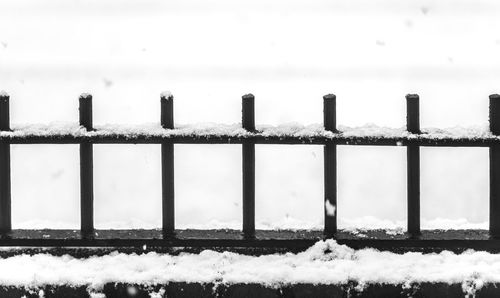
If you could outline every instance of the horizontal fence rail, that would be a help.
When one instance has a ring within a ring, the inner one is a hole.
[[[458,137],[443,135],[437,137],[420,129],[419,118],[419,95],[411,94],[406,96],[407,115],[406,132],[398,136],[354,136],[338,131],[336,121],[336,96],[332,94],[323,96],[323,131],[318,135],[273,135],[258,129],[255,124],[255,98],[251,93],[242,97],[242,134],[212,134],[176,134],[173,109],[174,99],[170,93],[162,93],[160,100],[160,123],[163,130],[170,133],[154,135],[143,132],[128,133],[108,131],[104,133],[93,127],[92,116],[92,95],[83,93],[79,99],[79,122],[81,131],[76,134],[56,132],[28,133],[24,134],[10,128],[9,117],[9,96],[0,92],[0,246],[55,246],[59,247],[80,246],[124,247],[145,245],[163,247],[254,247],[302,249],[321,239],[331,238],[354,247],[374,247],[396,250],[400,248],[439,249],[470,248],[500,251],[500,95],[490,95],[490,134],[472,137]],[[337,229],[337,145],[405,146],[407,151],[407,232],[400,235],[392,235],[381,231],[370,232],[368,236],[358,237],[354,234]],[[80,144],[81,231],[61,230],[12,230],[11,207],[10,145],[15,144]],[[324,146],[324,231],[260,231],[255,229],[255,144],[295,144]],[[144,143],[161,145],[162,193],[162,230],[94,230],[93,159],[93,144],[124,143],[131,144]],[[490,164],[490,221],[489,231],[420,231],[420,146],[488,147]],[[175,230],[174,144],[242,144],[242,191],[243,221],[241,231],[229,231]]]
[[[500,145],[500,139],[492,138],[476,138],[472,139],[468,138],[427,138],[424,136],[413,138],[413,135],[408,137],[374,136],[344,136],[340,134],[331,138],[320,136],[310,136],[306,137],[294,136],[270,136],[261,134],[257,132],[246,136],[220,135],[193,135],[171,136],[151,136],[147,134],[138,134],[130,135],[126,133],[118,133],[111,135],[90,135],[86,136],[76,135],[54,135],[0,136],[0,142],[12,144],[79,144],[83,143],[104,144],[162,144],[166,143],[179,144],[242,144],[251,140],[254,144],[285,145],[325,145],[329,144],[338,145],[384,146],[405,146],[416,145],[422,147],[489,147],[495,145]]]

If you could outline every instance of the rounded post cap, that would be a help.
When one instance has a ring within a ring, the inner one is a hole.
[[[245,100],[250,99],[254,99],[255,97],[253,94],[249,93],[244,95],[243,94],[242,99]]]
[[[327,94],[323,96],[323,99],[326,100],[334,100],[336,99],[336,95],[334,94]]]
[[[160,98],[163,100],[173,100],[173,94],[169,91],[167,90],[160,93]]]
[[[492,100],[500,100],[500,95],[498,94],[492,94],[488,96],[490,97],[489,98]]]
[[[406,97],[407,100],[417,100],[419,99],[419,95],[417,94],[407,94]]]
[[[82,93],[79,97],[79,99],[91,100],[92,99],[92,95],[89,93]]]
[[[0,100],[8,100],[9,98],[9,94],[5,91],[1,90],[0,93]]]

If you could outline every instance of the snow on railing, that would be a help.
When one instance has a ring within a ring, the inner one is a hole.
[[[240,123],[236,124],[203,123],[191,124],[179,124],[173,129],[165,129],[158,123],[152,123],[137,125],[127,125],[113,124],[95,125],[92,131],[88,131],[77,123],[70,123],[57,122],[48,124],[15,124],[11,126],[12,131],[0,131],[0,139],[15,138],[46,137],[60,138],[65,137],[120,137],[133,139],[142,137],[146,138],[157,137],[165,138],[180,137],[190,137],[205,138],[216,137],[239,138],[265,137],[270,138],[292,138],[303,139],[304,143],[309,139],[325,138],[325,141],[339,139],[365,138],[372,139],[404,139],[409,140],[414,139],[437,140],[449,139],[462,140],[479,140],[483,141],[500,140],[500,136],[493,135],[487,126],[453,127],[444,129],[436,128],[423,128],[421,134],[413,134],[408,132],[405,127],[397,128],[383,127],[372,124],[357,127],[339,126],[337,134],[324,129],[322,124],[303,125],[298,123],[288,123],[275,126],[269,125],[256,125],[256,132],[249,132],[242,128]]]
[[[162,143],[166,142],[183,143],[202,143],[237,144],[247,140],[252,140],[258,144],[319,144],[334,143],[340,145],[386,145],[399,146],[417,143],[421,146],[469,146],[486,147],[492,144],[500,144],[500,136],[493,135],[486,126],[460,127],[454,127],[445,129],[433,128],[423,128],[421,134],[411,134],[404,128],[395,128],[381,127],[371,124],[358,127],[339,126],[339,131],[335,133],[324,129],[323,125],[318,124],[304,125],[293,123],[284,124],[276,126],[264,125],[257,125],[255,131],[251,132],[242,128],[240,124],[228,124],[202,123],[185,125],[179,124],[173,129],[165,129],[158,123],[152,123],[132,126],[116,124],[95,125],[90,132],[77,123],[51,123],[49,124],[35,124],[13,125],[10,131],[0,131],[0,141],[4,140],[12,144],[27,143],[78,143],[90,140],[94,143]]]
[[[336,96],[331,94],[323,97],[324,123],[306,126],[293,123],[276,126],[255,125],[254,97],[251,93],[242,97],[242,124],[217,124],[174,125],[173,110],[174,98],[170,92],[161,93],[160,123],[135,126],[115,125],[92,125],[92,95],[82,94],[79,100],[79,123],[59,123],[44,125],[9,125],[9,96],[4,91],[0,96],[0,231],[3,235],[0,245],[97,246],[149,244],[163,246],[258,246],[295,248],[310,244],[318,239],[318,235],[313,233],[290,237],[290,233],[284,238],[278,234],[268,234],[261,239],[255,229],[255,144],[317,144],[324,146],[324,226],[323,237],[340,239],[337,231],[337,145],[386,145],[407,147],[407,220],[408,236],[398,236],[395,246],[447,246],[456,244],[468,247],[500,247],[500,240],[492,240],[485,244],[484,232],[477,234],[475,239],[441,239],[439,235],[420,236],[420,146],[477,146],[490,147],[490,207],[489,236],[500,238],[500,95],[490,95],[490,127],[480,127],[439,129],[433,128],[421,129],[419,123],[419,95],[407,95],[407,124],[405,128],[388,128],[369,125],[353,128],[336,125]],[[40,233],[33,231],[27,234],[11,230],[10,155],[10,144],[75,143],[80,144],[81,235],[69,232],[60,239],[55,234],[44,239],[37,238]],[[141,232],[140,236],[149,235],[152,239],[133,239],[126,233],[99,239],[94,227],[93,210],[93,146],[97,143],[142,143],[161,144],[162,190],[162,228],[159,240],[157,231]],[[220,234],[207,235],[197,230],[191,235],[175,230],[174,197],[174,147],[175,143],[195,143],[242,144],[243,216],[242,236],[230,232],[225,239]],[[356,242],[348,236],[345,241],[357,246],[372,245],[391,246],[383,239],[373,238]]]

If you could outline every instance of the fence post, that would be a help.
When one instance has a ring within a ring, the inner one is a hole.
[[[162,182],[162,228],[164,236],[169,236],[174,234],[175,226],[174,191],[174,144],[170,142],[162,142],[161,147]],[[161,105],[161,126],[165,129],[174,129],[173,110],[173,96],[169,93],[162,93],[160,101]]]
[[[409,144],[407,147],[407,220],[407,227],[408,233],[412,236],[418,236],[420,233],[420,149],[419,145]],[[407,131],[413,134],[420,134],[419,113],[419,96],[415,94],[406,94],[407,110]]]
[[[255,237],[255,145],[253,141],[245,140],[242,145],[242,159],[243,181],[243,232],[245,237]],[[248,131],[255,131],[254,104],[254,96],[251,94],[247,94],[242,97],[242,127]]]
[[[94,199],[93,194],[93,144],[90,142],[82,142],[80,145],[80,177],[81,199],[81,231],[83,236],[86,237],[91,235],[94,229],[93,214],[93,203]],[[92,117],[92,95],[84,93],[79,98],[79,124],[88,131],[93,130]]]
[[[500,145],[495,143],[489,147],[489,159],[490,181],[490,204],[489,227],[490,235],[493,237],[500,237]],[[489,124],[491,133],[496,136],[500,135],[500,95],[494,94],[489,96]]]
[[[0,144],[0,233],[7,233],[11,231],[11,184],[10,161],[10,143],[3,141]],[[0,131],[10,131],[9,118],[9,95],[4,92],[0,92]]]
[[[325,223],[324,230],[325,235],[333,236],[337,231],[337,162],[336,158],[337,152],[336,144],[328,143],[324,147],[324,219]],[[336,125],[336,96],[332,94],[328,94],[323,97],[323,112],[324,128],[328,131],[337,132]]]

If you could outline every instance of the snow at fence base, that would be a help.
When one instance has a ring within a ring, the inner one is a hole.
[[[59,257],[48,254],[22,255],[0,259],[0,284],[6,286],[21,286],[29,288],[35,288],[47,285],[63,285],[86,286],[92,291],[99,291],[104,284],[118,282],[148,286],[176,282],[212,283],[216,284],[257,283],[272,287],[281,285],[305,283],[314,284],[345,284],[354,280],[361,290],[364,285],[378,283],[401,285],[408,285],[423,282],[441,282],[451,284],[462,284],[464,291],[480,288],[483,284],[500,282],[500,254],[469,251],[460,254],[444,251],[440,253],[426,254],[411,252],[400,254],[379,251],[372,249],[354,250],[331,240],[319,242],[304,252],[296,254],[289,253],[258,256],[250,256],[227,252],[204,251],[199,254],[184,253],[176,256],[151,252],[142,255],[118,253],[81,259],[65,256]]]
[[[384,230],[392,234],[403,234],[406,230],[406,221],[400,220],[396,221],[387,219],[383,219],[372,216],[365,216],[354,218],[339,218],[339,229],[357,234],[373,230]],[[441,218],[427,219],[423,218],[421,221],[421,226],[423,230],[488,230],[490,224],[486,221],[482,222],[471,222],[464,218],[451,219],[447,218]],[[290,230],[294,231],[303,230],[314,230],[321,231],[324,227],[324,223],[322,220],[314,221],[303,220],[292,217],[286,217],[280,220],[256,221],[256,230]],[[161,221],[145,221],[130,216],[127,220],[100,222],[95,225],[96,229],[114,229],[118,230],[135,229],[161,229]],[[78,223],[49,220],[31,219],[32,220],[16,223],[14,229],[71,229],[78,230],[80,227]],[[202,224],[186,223],[177,224],[176,228],[181,230],[186,229],[211,230],[215,229],[218,230],[225,229],[240,230],[242,226],[241,221],[222,221],[213,219]]]
[[[12,132],[0,131],[0,137],[60,136],[72,136],[76,137],[89,136],[124,136],[132,138],[137,136],[158,137],[192,136],[207,137],[244,137],[254,135],[259,135],[265,137],[298,137],[303,139],[318,137],[330,138],[343,137],[386,138],[398,138],[407,139],[418,138],[434,140],[443,139],[482,139],[486,140],[500,138],[491,134],[487,125],[466,127],[453,127],[444,129],[434,128],[426,128],[422,129],[423,134],[417,135],[409,133],[405,127],[397,128],[382,127],[372,124],[356,127],[339,126],[338,130],[342,133],[334,133],[325,130],[322,124],[303,125],[296,123],[289,123],[276,126],[264,125],[257,125],[258,133],[252,133],[243,129],[240,124],[228,124],[202,123],[186,125],[176,125],[176,129],[163,129],[159,123],[154,123],[132,126],[115,124],[95,125],[95,131],[87,131],[76,123],[52,123],[48,124],[34,124],[12,125]]]

